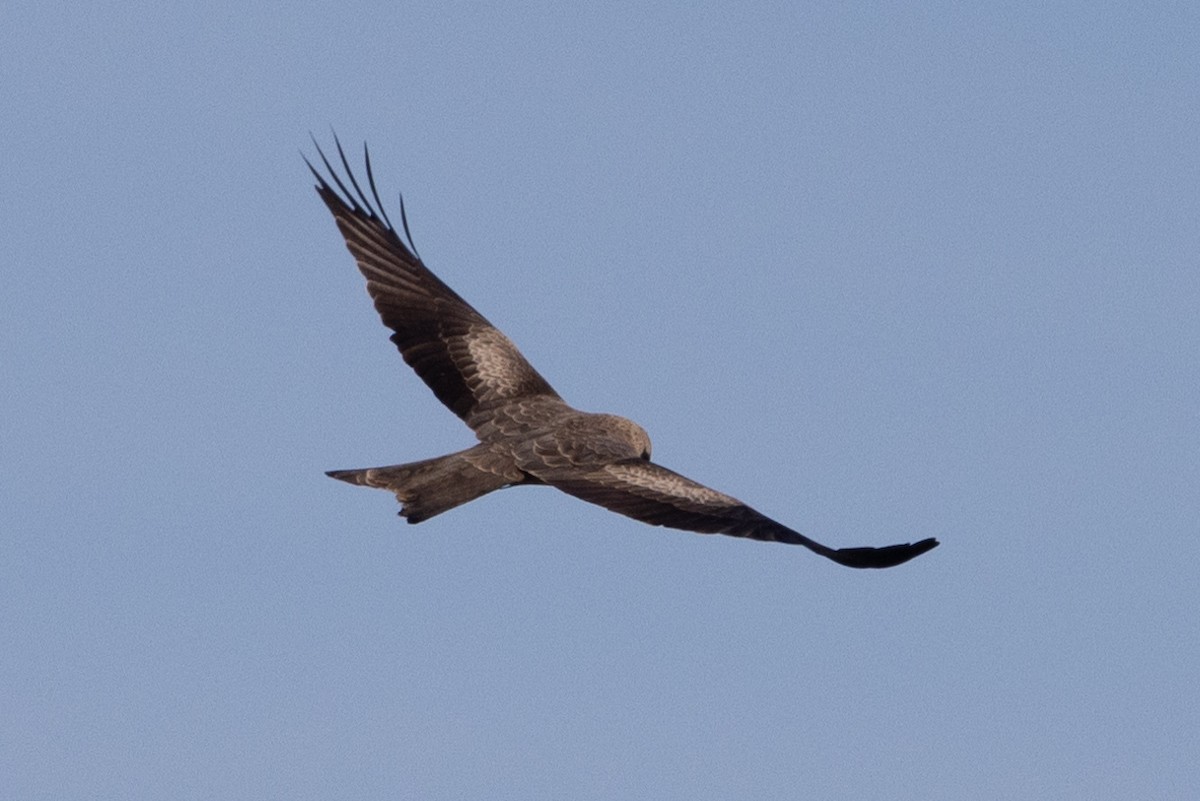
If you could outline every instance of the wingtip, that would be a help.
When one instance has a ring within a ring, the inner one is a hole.
[[[928,552],[940,544],[936,538],[928,538],[915,543],[900,544],[879,548],[845,548],[834,551],[828,557],[838,563],[848,567],[865,569],[870,568],[877,569],[897,566]]]

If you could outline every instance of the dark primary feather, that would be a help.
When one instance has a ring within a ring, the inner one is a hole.
[[[901,564],[936,547],[936,539],[877,548],[870,547],[834,549],[813,540],[769,518],[737,500],[654,463],[638,459],[629,459],[586,470],[570,469],[535,473],[545,482],[576,497],[646,523],[702,533],[714,533],[803,546],[842,565],[858,568],[885,568]]]
[[[318,182],[317,191],[332,213],[349,249],[367,281],[367,289],[384,324],[394,332],[391,338],[405,360],[427,384],[439,400],[474,429],[485,418],[487,406],[527,396],[559,397],[546,380],[527,362],[510,340],[427,268],[415,252],[402,204],[402,219],[407,241],[402,240],[382,210],[365,145],[364,158],[373,204],[358,183],[338,142],[338,155],[352,189],[347,187],[318,145],[318,153],[336,189],[306,160]]]

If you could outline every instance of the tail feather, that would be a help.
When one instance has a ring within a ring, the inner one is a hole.
[[[326,475],[353,484],[392,491],[402,505],[400,513],[410,523],[417,523],[513,483],[512,477],[481,469],[473,463],[471,450],[411,463],[371,468],[327,471]]]

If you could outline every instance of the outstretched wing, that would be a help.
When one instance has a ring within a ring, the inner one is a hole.
[[[579,471],[564,469],[536,473],[538,478],[574,496],[646,523],[704,533],[716,533],[803,546],[842,565],[857,568],[885,568],[901,564],[936,547],[939,542],[932,538],[911,544],[900,544],[879,548],[864,547],[833,549],[800,534],[765,516],[736,499],[711,489],[656,464],[640,459],[629,459]]]
[[[473,428],[483,421],[487,407],[523,397],[538,396],[559,397],[548,383],[528,362],[508,338],[423,265],[412,244],[401,199],[401,218],[407,242],[399,236],[380,203],[365,145],[364,159],[371,199],[366,196],[353,175],[340,143],[335,138],[338,154],[353,192],[345,185],[318,145],[317,151],[336,188],[306,159],[318,182],[316,189],[332,214],[367,283],[367,289],[384,324],[394,332],[391,339],[406,360],[441,402]]]

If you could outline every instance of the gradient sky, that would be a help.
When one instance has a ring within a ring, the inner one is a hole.
[[[0,796],[16,799],[1046,799],[1193,799],[1200,779],[1200,105],[1200,19],[1194,3],[874,4],[55,3],[9,0],[0,11],[2,174],[0,229]],[[657,460],[836,547],[939,537],[943,547],[893,571],[851,571],[794,548],[650,528],[544,488],[506,490],[417,526],[403,524],[391,495],[330,481],[322,471],[414,460],[468,446],[473,437],[400,361],[301,159],[335,130],[355,153],[367,139],[385,198],[404,190],[413,236],[429,266],[511,336],[569,403],[631,417],[651,432]]]

